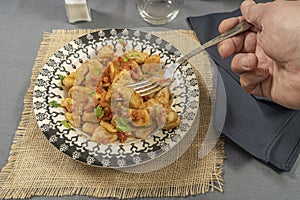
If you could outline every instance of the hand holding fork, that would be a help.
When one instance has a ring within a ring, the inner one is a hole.
[[[203,51],[209,47],[210,47],[224,40],[243,32],[250,29],[252,26],[251,24],[244,20],[234,27],[228,31],[216,37],[191,51],[182,57],[175,63],[171,66],[166,68],[163,75],[159,78],[155,77],[151,77],[148,79],[127,85],[128,88],[132,88],[135,92],[140,93],[141,96],[145,96],[154,93],[167,86],[170,85],[174,77],[174,75],[177,69],[185,63],[192,57]]]

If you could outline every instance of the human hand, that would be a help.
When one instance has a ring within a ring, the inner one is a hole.
[[[242,16],[228,19],[222,21],[218,29],[222,33],[231,28],[244,19],[256,26],[249,31],[221,42],[218,47],[220,55],[224,58],[228,57],[233,54],[237,53],[232,60],[231,67],[233,71],[239,73],[241,86],[247,93],[259,96],[264,96],[283,106],[294,109],[300,109],[300,17],[300,1],[277,1],[261,4],[257,4],[252,0],[246,0],[241,5]]]

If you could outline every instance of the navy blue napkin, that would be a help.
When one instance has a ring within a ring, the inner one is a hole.
[[[240,86],[239,79],[239,75],[231,71],[230,66],[232,57],[227,59],[222,59],[219,54],[216,45],[206,50],[218,67],[224,83],[227,99],[227,107],[225,123],[221,131],[226,136],[252,155],[262,161],[283,171],[290,171],[298,157],[300,144],[300,111],[291,110],[283,107],[267,99],[250,95],[245,93]],[[218,29],[219,24],[223,19],[241,15],[240,9],[229,13],[216,13],[203,16],[192,17],[188,17],[187,20],[201,42],[201,44],[211,39],[219,34]]]

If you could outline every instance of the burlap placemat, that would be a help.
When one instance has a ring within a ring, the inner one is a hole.
[[[216,190],[222,192],[223,190],[222,169],[225,156],[224,142],[221,138],[215,147],[209,153],[205,158],[198,158],[198,151],[208,128],[211,112],[210,98],[208,92],[210,75],[209,70],[203,67],[202,78],[207,79],[206,85],[199,76],[200,86],[200,126],[193,131],[199,131],[192,144],[188,149],[177,161],[166,167],[156,171],[145,173],[128,173],[112,169],[100,168],[85,165],[68,157],[60,152],[47,141],[37,125],[33,111],[32,100],[34,85],[39,72],[49,57],[66,43],[82,35],[92,31],[92,30],[56,30],[49,33],[45,33],[33,68],[30,87],[24,99],[24,109],[21,121],[17,130],[15,136],[7,164],[2,170],[0,174],[0,198],[28,198],[34,196],[86,195],[96,197],[110,197],[123,198],[146,197],[181,196],[194,195]],[[182,30],[177,31],[159,32],[156,34],[168,41],[184,53],[196,47],[199,43],[192,31]],[[205,65],[208,59],[203,57],[193,63],[196,65]],[[186,45],[185,38],[193,39],[193,45]]]

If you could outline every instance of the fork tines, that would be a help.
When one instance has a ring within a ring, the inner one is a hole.
[[[152,79],[149,79],[141,81],[127,85],[128,88],[132,88],[134,91],[138,93],[142,96],[147,96],[147,95],[155,93],[162,89],[164,87],[168,86],[171,82],[171,80],[169,79],[156,79],[150,78]]]

